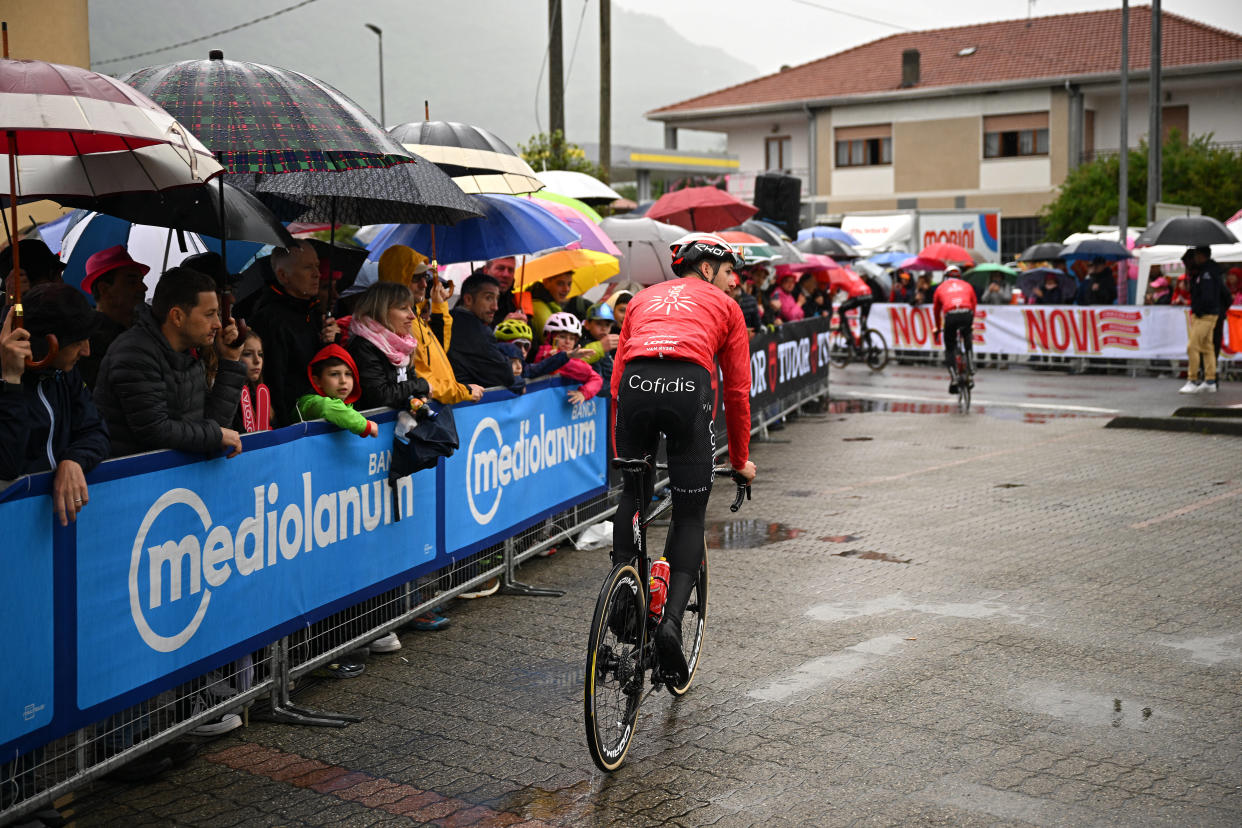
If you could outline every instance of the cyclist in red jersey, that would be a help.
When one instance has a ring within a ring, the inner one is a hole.
[[[843,292],[848,296],[836,309],[839,319],[839,327],[846,342],[857,351],[861,350],[850,332],[846,314],[854,308],[859,308],[859,337],[861,342],[867,330],[867,321],[874,298],[870,286],[859,276],[851,271],[846,270],[834,288],[834,292]]]
[[[681,620],[703,556],[704,516],[711,488],[715,440],[712,428],[715,399],[712,385],[717,360],[723,375],[722,391],[732,468],[749,481],[755,477],[755,466],[748,458],[750,427],[749,394],[751,381],[748,336],[741,308],[726,292],[734,268],[742,261],[727,242],[714,234],[694,233],[671,244],[673,271],[682,277],[649,287],[632,297],[625,314],[610,384],[615,405],[614,443],[617,456],[629,458],[654,457],[661,432],[666,436],[673,516],[664,551],[671,570],[663,618],[654,638],[664,674],[680,684],[689,678],[681,644]],[[614,521],[613,563],[631,560],[637,554],[631,523],[619,516]],[[638,494],[629,475],[621,503],[635,502]]]
[[[973,357],[973,320],[977,305],[977,298],[973,287],[961,278],[959,269],[952,265],[946,272],[945,278],[935,291],[933,302],[933,321],[935,334],[943,332],[943,342],[945,349],[945,361],[950,374],[949,394],[957,393],[957,380],[954,357],[955,339],[961,336],[968,363]],[[973,380],[967,380],[973,388]]]

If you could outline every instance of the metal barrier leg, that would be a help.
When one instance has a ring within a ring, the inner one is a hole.
[[[505,567],[501,581],[500,593],[508,595],[515,595],[533,597],[561,597],[565,595],[565,590],[535,587],[518,581],[514,578],[515,565],[514,560],[514,544],[512,538],[504,540],[504,551]]]
[[[310,726],[345,727],[350,723],[361,722],[363,718],[352,715],[312,710],[295,705],[290,700],[289,691],[288,638],[282,638],[273,645],[276,676],[271,693],[270,711],[260,717],[277,723]]]

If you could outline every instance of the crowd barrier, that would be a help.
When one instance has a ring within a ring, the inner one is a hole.
[[[292,702],[289,690],[306,674],[496,576],[510,594],[552,594],[517,582],[516,567],[550,546],[562,544],[615,511],[618,486],[609,469],[608,400],[598,398],[573,406],[565,400],[567,381],[556,378],[532,383],[524,396],[490,389],[479,402],[453,406],[461,446],[454,455],[397,483],[396,513],[387,481],[395,411],[375,412],[380,438],[363,440],[321,421],[243,436],[244,452],[231,460],[160,451],[105,462],[89,475],[90,503],[68,528],[55,523],[50,504],[51,473],[22,478],[0,493],[0,523],[7,532],[0,610],[15,665],[0,686],[0,824],[53,802],[59,796],[230,711],[243,710],[280,722],[344,727],[354,716],[305,709]],[[828,321],[821,317],[753,337],[751,348],[752,425],[756,432],[828,390]]]
[[[974,350],[981,364],[1059,364],[1068,368],[1105,367],[1136,372],[1176,373],[1185,369],[1190,310],[1183,306],[1069,306],[979,305],[974,322]],[[871,309],[867,325],[883,334],[892,350],[909,361],[940,362],[944,355],[939,337],[934,337],[931,305],[875,304]],[[1223,371],[1242,370],[1242,308],[1231,308],[1227,316],[1220,355]]]

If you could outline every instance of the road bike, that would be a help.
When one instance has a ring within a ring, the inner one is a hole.
[[[881,333],[864,326],[857,336],[850,329],[848,321],[841,319],[842,324],[833,330],[830,342],[830,361],[835,367],[844,368],[854,359],[861,361],[874,371],[881,371],[887,364],[890,357],[887,342]]]
[[[682,622],[683,651],[689,669],[686,681],[681,686],[662,675],[653,637],[660,618],[650,615],[650,562],[647,552],[646,527],[672,506],[672,493],[666,494],[657,505],[647,511],[647,476],[666,466],[653,464],[652,458],[638,459],[615,458],[612,467],[634,477],[634,491],[639,492],[631,517],[637,552],[635,559],[614,565],[600,591],[591,624],[585,670],[584,715],[588,746],[593,760],[602,771],[613,772],[623,764],[634,734],[639,710],[644,698],[664,687],[676,698],[687,693],[693,681],[701,658],[708,607],[708,569],[705,539],[697,580],[690,595]],[[752,494],[748,482],[732,468],[713,468],[714,477],[732,477],[738,489],[731,509],[735,513]],[[624,505],[614,519],[623,520]]]
[[[973,384],[973,361],[971,352],[967,350],[965,337],[971,335],[969,330],[955,337],[954,356],[954,380],[957,389],[959,414],[969,414]]]

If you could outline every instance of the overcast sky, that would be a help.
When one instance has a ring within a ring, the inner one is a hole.
[[[870,0],[864,4],[853,0],[614,0],[615,5],[664,18],[687,39],[728,48],[766,74],[777,71],[782,64],[797,65],[904,30],[921,30],[1027,17],[1031,5],[1035,16],[1042,16],[1121,7],[1121,0],[1036,0],[1032,5],[1025,0]],[[1162,10],[1242,34],[1242,0],[1164,0]],[[582,0],[564,0],[566,20],[580,13]]]

